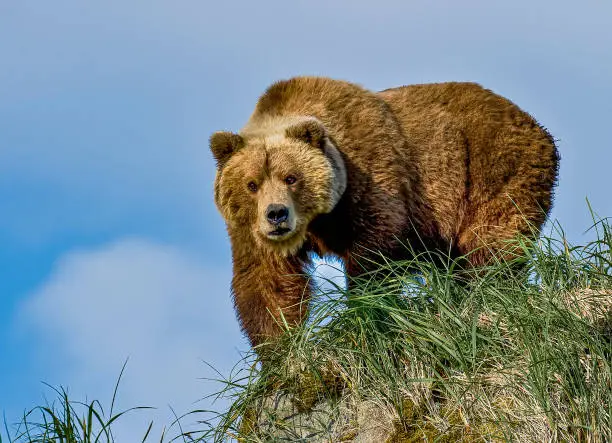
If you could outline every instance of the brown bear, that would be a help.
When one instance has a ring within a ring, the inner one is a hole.
[[[375,93],[348,82],[316,77],[299,77],[275,83],[261,96],[250,119],[240,133],[218,132],[211,136],[210,147],[218,165],[214,189],[216,204],[226,222],[233,253],[233,295],[240,324],[254,346],[282,332],[281,324],[296,325],[306,318],[311,287],[305,271],[313,254],[338,256],[343,262],[350,278],[372,269],[380,255],[393,260],[431,249],[458,256],[467,255],[470,266],[481,266],[502,250],[504,243],[520,234],[535,237],[550,211],[558,166],[558,156],[553,138],[542,126],[510,101],[474,83],[446,83],[405,86]]]

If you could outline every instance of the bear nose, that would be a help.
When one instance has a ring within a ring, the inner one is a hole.
[[[281,204],[272,204],[268,206],[266,214],[267,220],[272,224],[277,225],[287,220],[289,212],[287,207]]]

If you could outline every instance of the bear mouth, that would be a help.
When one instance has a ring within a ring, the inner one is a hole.
[[[271,237],[280,237],[284,236],[290,232],[291,232],[291,229],[286,227],[279,227],[271,231],[267,234]]]

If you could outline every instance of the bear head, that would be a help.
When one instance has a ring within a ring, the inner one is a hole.
[[[238,134],[227,132],[215,132],[210,139],[210,148],[217,162],[217,171],[214,188],[216,205],[231,229],[249,230],[258,244],[277,253],[287,255],[295,253],[305,243],[309,223],[318,215],[331,212],[342,196],[347,186],[347,177],[344,162],[340,153],[321,122],[311,117],[294,117],[290,118],[279,118],[248,125]]]

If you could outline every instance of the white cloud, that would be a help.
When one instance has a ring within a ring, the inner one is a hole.
[[[43,377],[49,384],[67,386],[74,400],[99,399],[108,409],[113,388],[123,363],[129,357],[127,367],[119,389],[119,409],[136,406],[155,406],[158,411],[141,411],[130,415],[116,427],[118,441],[138,441],[151,418],[155,420],[154,432],[161,433],[161,427],[173,421],[170,405],[178,414],[211,405],[206,402],[193,403],[214,391],[217,386],[200,378],[215,375],[202,361],[210,363],[226,375],[239,358],[238,350],[247,350],[248,346],[239,331],[229,295],[230,269],[204,267],[198,261],[177,248],[136,239],[124,239],[97,249],[70,252],[58,261],[48,281],[24,301],[20,313],[20,328],[28,334],[37,347],[35,354],[45,369]],[[338,263],[317,261],[315,274],[324,290],[332,289],[328,279],[343,287],[344,276]]]
[[[119,441],[140,441],[147,419],[156,418],[155,436],[160,434],[162,425],[168,425],[172,420],[169,404],[179,413],[209,405],[193,403],[211,392],[215,386],[197,379],[212,375],[202,360],[209,362],[225,372],[239,359],[235,347],[248,348],[241,338],[230,302],[228,287],[231,276],[226,269],[203,268],[196,260],[173,248],[140,240],[123,240],[96,250],[70,253],[60,260],[48,282],[25,301],[22,311],[23,326],[29,329],[39,347],[39,357],[46,366],[46,380],[55,385],[69,386],[74,399],[99,399],[108,407],[113,387],[125,358],[130,357],[119,392],[119,407],[154,406],[161,409],[153,413],[146,411],[137,413],[117,428]]]

